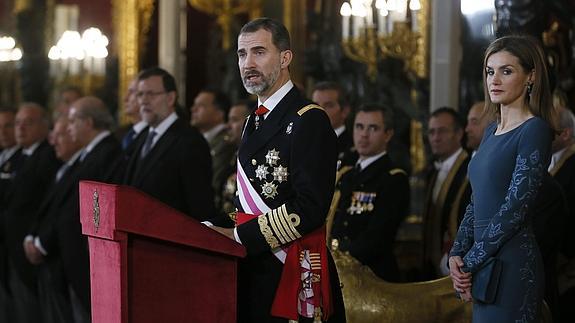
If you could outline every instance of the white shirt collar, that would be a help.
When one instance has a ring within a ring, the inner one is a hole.
[[[258,106],[262,105],[263,104],[269,111],[264,115],[264,119],[265,119],[283,98],[294,86],[291,80],[288,80],[288,81],[268,98],[265,102],[261,102],[258,97]]]
[[[443,161],[436,161],[435,160],[434,165],[437,170],[443,169],[444,170],[448,170],[452,167],[460,153],[462,153],[464,149],[460,148],[456,151],[456,152]]]
[[[154,131],[156,134],[154,138],[152,143],[152,147],[153,147],[167,130],[178,118],[177,114],[173,111],[169,116],[164,119],[156,128],[150,127],[149,132]]]
[[[0,154],[0,166],[4,164],[7,160],[9,160],[20,147],[21,146],[16,145],[12,146],[13,147],[3,149],[1,153]]]
[[[346,130],[346,126],[344,125],[341,126],[333,130],[335,131],[337,137],[338,137]]]
[[[361,156],[360,158],[356,163],[356,165],[360,164],[360,169],[362,170],[366,169],[369,165],[376,161],[380,158],[384,156],[386,153],[386,151],[384,151],[376,155],[365,158],[366,159],[361,159]]]
[[[550,171],[554,168],[557,163],[561,158],[567,149],[569,147],[566,147],[552,154],[551,159],[551,161],[548,168],[548,171]]]
[[[81,149],[74,153],[68,161],[66,161],[66,165],[70,166],[74,164],[78,158],[79,158],[83,151],[82,149]]]
[[[143,129],[148,126],[146,122],[142,120],[132,126],[132,128],[134,131],[136,135],[140,133]]]
[[[41,141],[40,141],[33,144],[29,147],[24,149],[23,147],[22,151],[22,155],[23,154],[27,156],[31,156],[35,151],[38,147],[40,145]]]
[[[107,130],[104,130],[94,137],[90,143],[84,148],[82,153],[81,154],[81,161],[83,161],[86,155],[90,153],[95,147],[97,145],[107,136],[111,134],[111,132]]]
[[[209,130],[203,133],[204,138],[209,142],[210,141],[218,134],[223,130],[225,129],[226,125],[225,123],[220,123]]]

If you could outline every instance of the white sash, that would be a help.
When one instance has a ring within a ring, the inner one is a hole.
[[[258,216],[266,213],[272,210],[263,200],[251,184],[242,167],[239,157],[237,163],[237,186],[240,203],[244,212],[249,214],[258,215]],[[279,247],[272,250],[275,256],[283,263],[285,263],[286,253],[281,247]]]

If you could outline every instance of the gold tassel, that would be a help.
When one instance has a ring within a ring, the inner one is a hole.
[[[322,312],[320,307],[315,307],[314,310],[314,323],[321,323],[322,321]]]

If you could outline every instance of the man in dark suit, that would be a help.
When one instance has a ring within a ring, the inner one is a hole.
[[[353,162],[354,157],[357,157],[353,153],[353,146],[352,131],[347,130],[345,123],[351,109],[345,93],[341,86],[334,82],[320,82],[314,86],[312,94],[312,100],[323,108],[326,112],[330,120],[331,125],[337,136],[337,155],[339,166]]]
[[[125,117],[129,122],[129,124],[116,130],[115,133],[116,137],[121,141],[122,148],[128,158],[133,153],[138,136],[142,134],[147,125],[141,118],[140,111],[136,96],[137,90],[137,80],[135,77],[129,84],[123,99],[124,105],[123,113]]]
[[[46,214],[40,214],[41,219],[39,228],[37,229],[35,243],[26,245],[29,259],[34,263],[39,263],[31,253],[40,251],[41,256],[51,256],[58,257],[62,264],[65,276],[65,285],[69,287],[70,292],[69,296],[74,322],[86,322],[90,320],[90,295],[89,260],[87,240],[81,233],[79,210],[79,201],[78,182],[82,180],[105,181],[109,179],[111,170],[115,165],[114,161],[121,155],[121,146],[110,130],[113,123],[113,119],[107,108],[100,99],[93,97],[83,97],[73,103],[70,109],[68,118],[69,122],[68,129],[72,140],[79,144],[83,148],[77,160],[71,166],[70,179],[65,181],[53,200],[46,207]],[[43,248],[37,248],[39,243]]]
[[[567,198],[567,204],[568,212],[565,224],[561,233],[561,249],[558,273],[560,314],[561,318],[558,322],[572,322],[575,318],[575,309],[573,306],[575,299],[575,235],[571,232],[575,225],[575,117],[571,111],[566,108],[561,108],[559,121],[560,131],[556,137],[552,144],[552,159],[549,168],[550,173],[563,189],[564,193]]]
[[[16,143],[14,130],[15,111],[11,109],[6,109],[2,108],[0,111],[0,219],[2,218],[3,206],[3,196],[4,192],[8,191],[13,177],[15,176],[21,151],[19,146]],[[0,234],[0,321],[9,321],[5,315],[10,307],[9,302],[6,285],[5,264],[6,257],[4,253],[3,240]],[[2,223],[0,220],[0,232],[4,232],[1,227]]]
[[[169,73],[162,69],[156,67],[142,71],[138,77],[138,90],[137,95],[143,120],[149,125],[148,129],[136,144],[136,148],[129,160],[124,180],[125,184],[135,187],[182,212],[197,219],[203,219],[214,216],[213,194],[211,184],[212,176],[210,151],[207,143],[200,133],[176,115],[175,110],[177,95],[175,80]]]
[[[393,117],[390,109],[377,105],[366,105],[361,107],[356,115],[354,125],[354,145],[360,157],[354,167],[348,166],[341,169],[342,176],[337,186],[341,193],[331,232],[332,247],[348,252],[362,263],[370,267],[375,274],[388,281],[399,281],[399,271],[393,248],[398,228],[409,212],[410,192],[408,177],[405,171],[394,166],[387,152],[387,145],[393,134]]]
[[[236,225],[235,229],[212,226],[215,230],[243,244],[249,256],[241,262],[239,272],[239,322],[286,322],[290,319],[305,322],[316,320],[345,321],[345,315],[335,267],[325,245],[325,220],[333,194],[336,166],[336,138],[327,116],[322,108],[304,99],[290,79],[289,68],[292,58],[288,30],[277,21],[267,18],[259,18],[243,26],[238,37],[238,61],[241,77],[247,91],[258,96],[258,109],[249,116],[238,153],[238,188]]]
[[[208,89],[204,89],[198,93],[194,100],[194,105],[190,108],[191,116],[191,125],[201,132],[208,143],[211,152],[213,176],[212,181],[212,187],[214,191],[215,201],[215,206],[219,210],[222,204],[221,197],[221,188],[226,178],[226,172],[231,161],[235,157],[235,153],[237,148],[233,141],[230,140],[229,131],[226,125],[227,118],[230,107],[230,101],[224,93],[217,91]]]
[[[47,192],[54,175],[60,164],[46,139],[49,131],[49,118],[44,108],[34,103],[23,103],[19,109],[15,121],[15,129],[16,141],[22,148],[23,163],[13,180],[10,191],[6,195],[6,202],[3,217],[4,223],[3,230],[8,256],[8,264],[9,284],[13,305],[11,320],[15,322],[41,322],[36,285],[36,268],[27,261],[22,243],[32,223],[39,206]]]
[[[20,147],[17,144],[15,138],[15,111],[11,109],[0,109],[0,176],[0,180],[7,180],[11,178],[14,169],[11,160]]]
[[[451,214],[453,208],[459,206],[461,197],[458,193],[467,186],[467,168],[470,158],[469,154],[462,149],[463,123],[458,113],[453,108],[443,107],[436,110],[431,114],[428,124],[428,139],[434,159],[433,166],[428,175],[428,182],[423,223],[424,279],[430,279],[449,274],[447,263],[447,254],[455,237],[456,231],[451,232],[450,227],[457,227],[449,224],[457,221],[463,215],[464,209],[458,214]]]
[[[58,159],[64,162],[58,171],[48,192],[40,206],[31,230],[24,243],[24,247],[28,260],[33,264],[38,266],[38,291],[42,317],[44,323],[59,322],[73,322],[72,310],[70,302],[69,289],[61,259],[58,251],[56,234],[57,220],[61,212],[61,205],[72,196],[71,188],[76,182],[71,174],[78,165],[77,161],[80,155],[82,146],[77,142],[72,140],[68,130],[68,116],[61,116],[56,120],[51,135],[55,152]]]

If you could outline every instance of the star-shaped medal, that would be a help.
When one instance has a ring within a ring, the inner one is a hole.
[[[268,151],[265,157],[266,159],[266,163],[270,165],[271,166],[275,166],[280,159],[279,155],[279,151],[277,151],[274,149]]]
[[[266,182],[261,186],[262,190],[262,194],[266,197],[264,198],[269,198],[273,199],[278,193],[277,192],[277,186],[274,184],[270,182]]]
[[[267,170],[267,166],[263,165],[258,165],[258,166],[255,172],[256,173],[256,177],[261,180],[265,180],[267,175],[269,174],[269,171]]]
[[[280,183],[281,183],[287,180],[288,175],[288,171],[287,167],[284,167],[280,165],[281,166],[275,167],[274,167],[272,175],[274,176],[274,180],[279,182]]]

